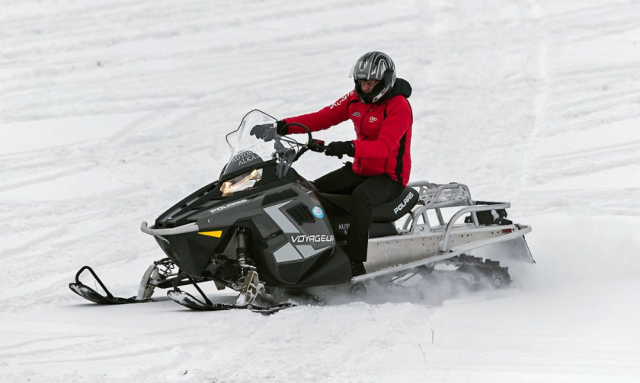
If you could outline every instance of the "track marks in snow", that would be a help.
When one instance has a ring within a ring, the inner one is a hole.
[[[200,141],[214,142],[213,138],[200,139],[213,133],[205,122],[210,122],[211,112],[188,108],[135,115],[126,123],[109,127],[113,132],[100,139],[53,148],[46,148],[3,156],[2,173],[21,181],[0,185],[0,207],[4,219],[11,223],[0,236],[10,238],[11,242],[0,242],[0,258],[7,262],[20,262],[20,267],[14,270],[13,277],[21,281],[3,301],[13,312],[32,309],[35,302],[55,305],[76,299],[66,286],[80,266],[89,264],[99,269],[115,293],[129,294],[134,290],[145,267],[163,255],[152,239],[139,231],[140,221],[152,219],[164,208],[174,202],[171,193],[182,195],[196,186],[166,184],[166,174],[162,177],[149,172],[158,163],[164,163],[163,171],[172,172],[178,169],[181,173],[193,166],[194,159],[212,149],[212,144],[202,145]],[[125,278],[112,277],[108,271],[117,273],[128,269],[131,262],[139,259],[146,259],[140,269]],[[207,172],[206,168],[197,168],[192,171],[196,174]],[[203,183],[212,181],[205,176],[197,178]],[[62,293],[65,299],[56,298]]]
[[[548,28],[549,34],[553,36],[554,44],[563,45],[567,43],[573,43],[597,39],[603,36],[613,36],[635,31],[640,27],[640,7],[636,1],[613,0],[605,2],[582,2],[574,1],[575,6],[570,7],[566,12],[559,12],[548,15],[549,21]]]
[[[637,119],[640,115],[640,96],[636,90],[640,83],[640,61],[632,61],[617,65],[606,65],[576,66],[565,68],[556,72],[557,83],[551,94],[555,101],[549,108],[548,112],[552,123],[546,133],[552,137],[567,132],[584,130],[595,127],[600,127],[627,120]]]
[[[543,204],[538,209],[577,211],[587,209],[600,214],[638,215],[640,205],[634,198],[638,192],[638,183],[633,177],[625,179],[621,174],[632,174],[640,172],[640,132],[636,127],[640,120],[640,97],[637,90],[640,86],[640,49],[636,45],[634,37],[640,32],[640,6],[632,2],[618,2],[613,4],[577,3],[567,7],[571,11],[549,12],[549,5],[537,0],[534,5],[540,18],[546,61],[545,70],[540,72],[535,130],[530,139],[524,168],[528,171],[521,177],[523,195],[533,203]],[[607,55],[620,55],[626,53],[617,60],[606,59]]]
[[[569,186],[564,190],[547,190],[543,188],[523,192],[522,200],[528,201],[517,208],[526,215],[557,214],[561,212],[568,214],[583,215],[594,217],[599,215],[608,216],[612,215],[640,217],[640,188],[636,187],[621,188],[607,187],[607,185],[598,185],[602,187],[591,190],[587,190],[577,187],[572,190]]]
[[[64,234],[67,230],[65,226],[55,228],[44,234],[31,239],[15,247],[6,249],[0,250],[0,259],[6,260],[4,259],[11,256],[19,256],[23,251],[28,250],[33,246],[56,238]]]
[[[169,130],[172,124],[179,125],[181,120],[189,118],[193,112],[192,109],[172,110],[149,113],[135,119],[119,128],[113,127],[114,132],[106,138],[82,143],[74,143],[59,147],[50,147],[23,153],[3,155],[0,167],[7,180],[13,180],[6,183],[0,182],[0,193],[33,185],[53,181],[93,170],[117,168],[126,162],[126,157],[135,157],[130,153],[136,153],[135,158],[152,158],[157,149],[152,146],[149,141],[162,139],[153,137],[156,131]],[[186,147],[177,146],[173,150],[174,155],[180,155],[189,152]],[[92,121],[87,118],[87,124]]]
[[[559,179],[570,177],[593,174],[621,167],[640,164],[640,141],[607,146],[597,146],[589,149],[573,152],[567,152],[545,156],[538,159],[538,163],[541,167],[541,170],[532,176],[532,181],[538,184],[549,182]]]
[[[446,2],[433,2],[441,8],[433,7],[422,16],[427,24],[425,43],[430,65],[424,69],[424,76],[430,80],[423,89],[428,97],[421,113],[417,113],[414,128],[415,142],[428,148],[435,154],[422,166],[416,166],[412,179],[427,179],[437,182],[457,181],[473,185],[477,191],[480,184],[489,188],[513,191],[521,188],[523,167],[527,160],[529,141],[537,124],[544,123],[537,120],[537,114],[544,106],[544,96],[539,96],[544,84],[547,64],[540,29],[541,20],[540,11],[535,9],[527,2],[504,2],[475,2],[471,4],[453,4]],[[499,163],[487,163],[487,159],[500,159]]]
[[[223,97],[235,97],[221,93],[229,85],[236,93],[241,86],[242,78],[231,79],[224,75],[235,69],[246,52],[264,53],[247,63],[248,86],[263,94],[268,87],[258,75],[263,71],[273,78],[273,71],[264,66],[256,70],[256,62],[262,62],[272,55],[294,55],[312,39],[319,39],[318,43],[328,41],[344,50],[353,45],[344,41],[341,36],[374,33],[378,28],[407,26],[407,13],[400,10],[389,11],[388,1],[372,1],[366,5],[355,3],[301,3],[293,7],[289,4],[257,3],[249,10],[235,3],[213,5],[208,2],[200,1],[177,5],[165,0],[153,5],[127,2],[67,3],[45,16],[47,22],[33,23],[32,18],[41,19],[42,15],[17,14],[8,20],[14,27],[5,29],[6,47],[0,67],[8,69],[0,73],[1,98],[12,101],[0,104],[0,118],[10,121],[101,113],[123,113],[166,108],[203,107]],[[366,16],[355,18],[349,26],[317,23],[333,11],[333,6],[339,6],[343,12]],[[273,28],[272,19],[281,20],[282,28]],[[277,77],[283,79],[287,77],[282,71]],[[239,23],[246,26],[238,29]]]
[[[79,165],[74,167],[63,170],[56,172],[35,177],[26,180],[8,184],[0,185],[0,192],[6,191],[23,187],[35,184],[49,181],[84,171],[92,167],[91,165]]]

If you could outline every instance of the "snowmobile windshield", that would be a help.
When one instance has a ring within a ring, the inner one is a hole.
[[[245,115],[238,128],[226,136],[226,140],[231,149],[231,156],[220,176],[221,181],[232,175],[236,175],[242,172],[243,170],[249,173],[256,169],[263,167],[266,162],[273,161],[277,164],[278,174],[280,177],[284,176],[295,157],[301,144],[289,138],[279,136],[276,134],[271,138],[266,140],[257,138],[256,136],[251,134],[251,130],[257,125],[272,124],[276,122],[275,118],[259,110],[253,110]]]

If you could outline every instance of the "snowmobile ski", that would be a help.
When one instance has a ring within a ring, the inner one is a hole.
[[[148,300],[137,300],[135,296],[129,298],[117,297],[112,295],[94,271],[89,266],[85,266],[80,269],[76,275],[76,283],[69,283],[69,288],[78,295],[94,303],[111,305],[116,304],[121,304],[140,303],[150,301]],[[79,278],[83,271],[89,271],[107,295],[101,294],[81,282]]]
[[[211,301],[203,294],[204,302],[186,292],[177,289],[168,292],[168,297],[175,302],[194,311],[221,311],[239,309],[245,309],[265,315],[270,315],[287,308],[295,307],[295,305],[290,303],[284,303],[271,306],[262,306],[253,304],[241,305],[222,303],[215,303]]]
[[[125,304],[155,302],[167,300],[167,298],[151,298],[155,287],[165,288],[169,286],[180,285],[181,281],[175,278],[175,274],[168,273],[173,267],[171,262],[166,258],[155,262],[147,269],[142,278],[137,296],[127,298],[115,296],[110,292],[92,268],[88,266],[84,266],[77,272],[74,283],[69,283],[69,288],[78,295],[96,304],[107,305]],[[80,281],[80,275],[87,270],[103,290],[104,295]],[[159,266],[164,266],[165,269],[159,269]]]

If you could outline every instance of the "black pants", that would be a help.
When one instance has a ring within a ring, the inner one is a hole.
[[[391,179],[388,175],[364,176],[353,173],[351,163],[347,163],[344,167],[327,174],[314,181],[315,185],[321,192],[335,194],[350,194],[352,198],[352,210],[349,229],[347,236],[347,253],[352,261],[366,262],[367,257],[367,250],[369,231],[372,220],[372,207],[392,200],[400,195],[404,189],[403,185]]]

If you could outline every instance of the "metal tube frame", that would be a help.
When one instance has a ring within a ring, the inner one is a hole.
[[[148,223],[144,220],[141,224],[141,231],[147,234],[155,236],[172,235],[180,234],[192,232],[196,232],[200,230],[196,222],[195,222],[174,228],[160,229],[156,229],[148,227]]]
[[[452,183],[440,185],[433,184],[426,181],[410,182],[407,186],[418,188],[419,196],[419,204],[424,205],[418,207],[412,211],[410,216],[406,219],[399,234],[418,234],[426,229],[431,232],[434,231],[429,221],[427,210],[435,210],[440,226],[446,225],[440,208],[447,207],[465,206],[455,213],[447,223],[439,247],[440,251],[446,251],[447,245],[455,224],[462,215],[470,213],[474,227],[480,227],[476,212],[504,209],[511,207],[509,202],[487,202],[479,205],[475,203],[471,197],[468,187],[464,184]],[[456,190],[457,188],[458,192],[454,197],[443,201],[439,199],[445,190]],[[418,221],[421,216],[424,224],[419,224]]]

